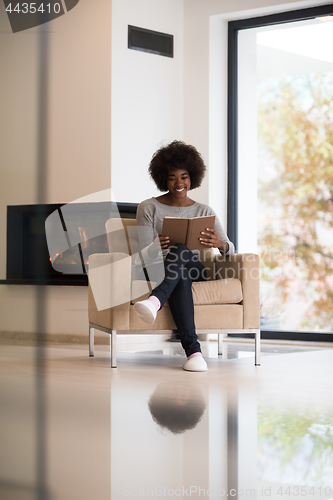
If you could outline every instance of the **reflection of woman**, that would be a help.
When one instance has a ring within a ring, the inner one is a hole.
[[[180,141],[175,141],[156,152],[150,162],[149,171],[159,190],[168,192],[160,196],[143,201],[138,207],[137,214],[137,226],[145,226],[141,239],[145,263],[156,260],[160,247],[166,254],[164,262],[165,276],[161,284],[156,287],[148,299],[135,304],[134,309],[142,319],[148,323],[154,323],[158,310],[162,308],[165,302],[169,299],[169,305],[180,336],[182,345],[188,358],[184,366],[185,371],[207,371],[207,365],[201,354],[201,350],[196,333],[194,321],[194,310],[191,286],[192,282],[205,281],[207,277],[205,268],[198,258],[196,253],[191,251],[184,245],[180,244],[170,247],[170,241],[168,236],[161,236],[163,220],[166,216],[191,218],[201,216],[216,215],[209,206],[196,202],[187,196],[189,190],[199,187],[204,176],[206,167],[201,156],[195,148]],[[218,248],[221,253],[228,255],[234,253],[234,246],[230,241],[216,216],[214,228],[207,228],[200,239],[203,248]]]
[[[154,421],[162,427],[166,428],[175,434],[179,434],[195,427],[202,417],[206,406],[203,396],[197,386],[179,384],[163,383],[158,385],[154,392],[151,396],[148,405]]]

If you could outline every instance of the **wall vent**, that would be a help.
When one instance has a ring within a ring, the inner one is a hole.
[[[128,48],[130,49],[142,51],[164,56],[169,57],[173,57],[173,35],[158,32],[150,30],[129,25],[128,28]]]

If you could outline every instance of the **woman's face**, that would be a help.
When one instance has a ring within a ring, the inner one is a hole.
[[[168,171],[167,182],[167,187],[170,194],[177,198],[182,198],[187,196],[187,193],[191,186],[190,176],[187,170],[183,169],[172,169]]]

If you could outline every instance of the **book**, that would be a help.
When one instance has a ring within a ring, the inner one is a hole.
[[[169,236],[170,240],[170,246],[174,245],[177,243],[183,243],[191,250],[206,248],[208,247],[202,244],[199,240],[200,237],[205,237],[200,233],[208,228],[212,229],[215,225],[215,215],[210,216],[204,216],[191,218],[171,217],[165,217],[163,221],[162,232],[160,233],[164,236]]]

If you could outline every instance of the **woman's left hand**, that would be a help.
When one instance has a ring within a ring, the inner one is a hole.
[[[215,229],[206,228],[206,231],[201,232],[202,237],[199,238],[199,242],[200,241],[202,245],[213,248],[217,248],[225,253],[229,250],[229,244],[226,242],[220,239]]]

